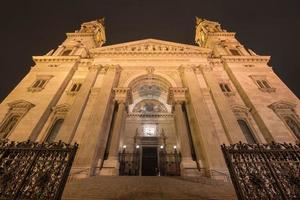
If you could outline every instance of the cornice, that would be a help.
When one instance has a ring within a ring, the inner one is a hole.
[[[270,56],[221,56],[221,58],[223,62],[232,63],[260,63],[267,64],[269,62],[270,58]]]
[[[191,56],[195,57],[200,56],[208,56],[210,55],[210,51],[209,53],[207,52],[119,52],[111,51],[107,51],[105,52],[91,52],[91,56],[95,57],[94,58],[98,56],[121,56],[129,56],[142,57],[146,57],[165,56],[171,56],[180,57]]]
[[[212,36],[221,37],[219,36],[228,37],[234,37],[236,33],[234,32],[212,32],[207,34],[209,35],[207,36]]]
[[[172,118],[173,116],[173,114],[171,113],[130,113],[129,112],[128,117],[133,118]]]
[[[82,32],[79,32],[75,33],[66,33],[66,35],[68,38],[77,37],[93,37],[94,35],[94,33],[86,33]]]
[[[33,60],[36,64],[41,63],[45,63],[58,62],[62,63],[75,62],[79,60],[80,58],[80,56],[32,56]]]

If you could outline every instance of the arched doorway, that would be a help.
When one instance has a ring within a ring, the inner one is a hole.
[[[121,144],[123,148],[121,155],[120,172],[121,175],[143,175],[147,176],[166,175],[179,175],[179,150],[177,150],[177,145],[178,141],[174,121],[174,117],[172,111],[172,105],[168,105],[168,100],[169,90],[172,85],[167,80],[160,76],[149,73],[149,74],[140,76],[131,81],[129,85],[132,92],[132,99],[133,103],[128,107],[128,117],[127,115],[123,136],[121,139]],[[175,152],[178,154],[175,160]]]

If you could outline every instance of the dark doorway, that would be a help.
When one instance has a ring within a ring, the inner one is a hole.
[[[158,165],[157,162],[158,162],[157,155],[157,147],[143,147],[142,152],[142,176],[156,176],[157,174]]]

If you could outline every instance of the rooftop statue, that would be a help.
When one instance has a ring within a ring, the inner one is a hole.
[[[204,47],[207,38],[207,34],[211,33],[222,32],[226,32],[226,30],[222,29],[220,24],[217,22],[215,22],[200,18],[196,17],[196,30],[195,41],[199,46]]]
[[[96,42],[101,46],[106,42],[105,31],[104,22],[104,18],[102,18],[100,19],[88,22],[83,23],[81,26],[81,29],[77,32],[82,33],[94,33],[94,37]]]

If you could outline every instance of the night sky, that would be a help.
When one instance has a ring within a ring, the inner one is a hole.
[[[220,22],[223,28],[229,31],[237,32],[237,37],[240,42],[260,55],[271,55],[270,65],[276,73],[299,98],[300,96],[300,85],[298,79],[300,72],[299,60],[300,56],[300,15],[299,6],[296,0],[277,1],[235,0],[199,0],[191,1],[187,0],[177,1],[162,0],[158,1],[142,0],[81,0],[59,0],[43,1],[26,0],[20,1],[11,0],[7,3],[1,2],[0,18],[1,22],[0,35],[1,46],[0,91],[0,103],[28,72],[33,64],[31,56],[36,55],[43,55],[63,42],[66,32],[72,32],[80,27],[80,23],[105,17],[107,43],[104,45],[114,44],[142,39],[151,38],[189,44],[194,44],[195,24],[195,16],[197,16],[211,20]]]

